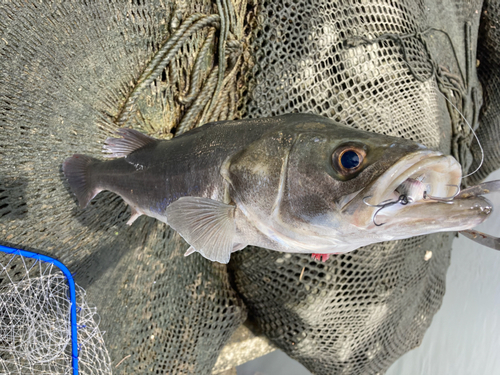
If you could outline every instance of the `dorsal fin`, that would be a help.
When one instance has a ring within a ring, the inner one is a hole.
[[[115,138],[111,137],[107,138],[103,147],[103,152],[109,154],[104,156],[106,157],[115,158],[124,157],[148,144],[157,142],[157,140],[136,130],[127,128],[120,128],[114,133],[122,138]]]

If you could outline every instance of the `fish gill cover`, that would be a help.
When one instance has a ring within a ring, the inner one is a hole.
[[[407,138],[452,155],[468,170],[477,157],[469,128],[441,97],[440,91],[455,103],[477,129],[486,151],[485,168],[471,178],[473,184],[499,166],[498,127],[499,55],[495,48],[500,28],[491,27],[500,14],[497,3],[447,1],[443,3],[403,1],[398,3],[379,1],[363,4],[307,1],[285,2],[198,1],[194,2],[126,1],[25,2],[13,0],[0,4],[0,226],[3,242],[42,249],[67,264],[100,313],[106,344],[117,373],[183,373],[209,374],[224,344],[249,313],[265,336],[316,374],[356,374],[384,372],[397,357],[419,344],[442,300],[453,234],[438,234],[369,246],[322,263],[305,254],[288,255],[261,249],[236,253],[228,268],[195,255],[183,258],[187,245],[166,225],[144,216],[128,228],[129,209],[121,199],[109,193],[100,194],[85,211],[78,209],[62,174],[61,161],[75,152],[99,157],[104,140],[123,125],[159,138],[168,139],[211,120],[278,115],[290,112],[316,113],[357,128]],[[475,49],[480,63],[476,73]]]

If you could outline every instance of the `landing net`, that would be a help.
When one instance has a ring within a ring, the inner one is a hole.
[[[89,307],[85,299],[85,291],[76,285],[69,270],[59,261],[44,255],[8,247],[0,246],[0,373],[17,374],[111,374],[109,357],[98,324],[96,309]]]

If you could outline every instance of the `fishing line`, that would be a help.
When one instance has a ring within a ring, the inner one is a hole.
[[[379,204],[375,205],[370,204],[365,200],[371,197],[370,196],[363,198],[363,203],[371,207],[375,207],[379,209],[373,215],[373,224],[376,226],[381,226],[385,224],[384,222],[380,224],[376,222],[376,216],[384,209],[398,203],[405,205],[414,202],[412,198],[405,195],[400,195],[398,200],[392,201],[385,201]],[[472,175],[478,171],[482,166],[484,162],[484,150],[475,131],[468,121],[458,108],[442,93],[439,90],[439,92],[448,103],[455,109],[465,122],[467,124],[476,140],[481,152],[481,160],[477,168],[472,172],[464,176],[462,176],[462,180]],[[453,199],[460,194],[461,190],[459,185],[446,185],[456,187],[456,192],[450,197],[438,197],[432,196],[425,191],[424,190],[423,197],[425,199],[429,199],[445,203],[452,203]]]
[[[462,176],[462,179],[466,178],[474,174],[482,167],[484,160],[484,150],[482,146],[476,133],[473,128],[465,117],[457,107],[442,93],[439,90],[439,92],[443,97],[458,113],[463,119],[470,129],[472,133],[476,140],[481,152],[481,161],[478,167],[472,172],[464,176]]]
[[[419,32],[401,35],[388,33],[380,35],[379,37],[372,39],[364,37],[358,36],[346,39],[345,43],[347,47],[354,47],[360,45],[365,45],[383,42],[389,40],[397,43],[402,49],[403,60],[415,79],[421,82],[425,82],[434,76],[442,83],[437,73],[441,71],[440,67],[438,68],[430,55],[427,41],[422,37],[432,31],[440,32],[446,37],[450,45],[456,62],[458,63],[459,59],[451,37],[445,30],[432,27]],[[410,62],[408,52],[403,40],[414,38],[418,40],[423,44],[428,55],[428,61],[431,66],[431,72],[429,76],[424,78],[417,73]],[[439,92],[445,99],[459,114],[467,124],[476,140],[481,151],[481,161],[478,167],[472,172],[462,177],[462,179],[466,178],[474,174],[481,168],[484,161],[484,150],[473,128],[465,117],[455,105],[440,91]],[[460,78],[469,86],[469,73],[466,78],[459,66]],[[447,88],[458,91],[459,95],[463,95],[459,90],[446,85]],[[470,38],[470,29],[467,29],[469,34],[466,33],[466,40]]]

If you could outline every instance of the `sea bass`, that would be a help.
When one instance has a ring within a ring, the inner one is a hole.
[[[170,140],[158,140],[131,129],[119,129],[117,138],[108,138],[103,150],[115,159],[103,161],[77,154],[64,161],[63,171],[82,209],[101,191],[108,190],[120,195],[131,208],[130,225],[141,215],[150,216],[168,224],[191,245],[186,254],[196,252],[213,261],[228,263],[231,253],[251,245],[284,252],[321,254],[344,253],[369,244],[438,232],[470,229],[485,220],[492,210],[488,199],[476,195],[445,201],[440,199],[452,196],[458,189],[461,179],[461,166],[454,158],[432,150],[412,141],[350,128],[324,117],[310,114],[291,114],[269,118],[217,122],[208,124]]]

